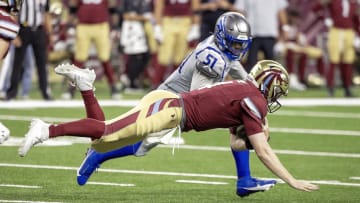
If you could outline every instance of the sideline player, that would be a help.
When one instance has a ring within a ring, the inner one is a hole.
[[[0,56],[1,60],[5,57],[8,51],[11,41],[15,39],[18,33],[19,29],[19,25],[16,20],[15,16],[16,16],[20,8],[22,1],[20,0],[16,1],[12,0],[0,0]],[[10,134],[10,130],[0,122],[0,144],[7,140],[9,138]]]
[[[69,7],[71,16],[71,20],[76,22],[76,37],[74,62],[77,66],[82,67],[89,57],[89,50],[92,44],[95,46],[97,56],[103,68],[109,86],[112,99],[120,99],[121,96],[116,85],[117,79],[110,61],[111,53],[111,43],[110,36],[111,22],[115,24],[117,16],[116,4],[116,0],[98,0],[94,1],[80,0],[70,0]],[[68,90],[70,95],[66,94],[63,96],[69,97],[73,97],[72,90]]]
[[[277,100],[288,93],[289,80],[287,71],[282,65],[274,61],[264,60],[259,62],[253,67],[246,80],[236,80],[218,83],[178,95],[169,91],[159,90],[152,91],[143,97],[139,104],[129,111],[111,120],[99,120],[92,118],[87,118],[65,123],[55,124],[48,124],[38,119],[34,119],[24,141],[19,149],[19,155],[23,157],[28,153],[32,146],[49,139],[61,136],[67,136],[88,137],[93,139],[92,148],[98,152],[107,152],[130,144],[134,144],[152,134],[157,133],[152,139],[161,139],[170,130],[178,128],[184,132],[192,130],[199,131],[204,131],[217,128],[231,128],[233,140],[232,147],[238,150],[253,149],[264,165],[274,174],[295,189],[310,192],[318,189],[317,185],[295,179],[282,164],[268,143],[269,134],[266,116],[267,112],[272,113],[279,109],[281,105]],[[57,72],[66,76],[76,84],[83,94],[92,95],[93,103],[97,103],[93,90],[92,82],[95,78],[94,71],[80,69],[70,65],[57,66]],[[243,126],[243,131],[235,135],[235,129],[239,126]],[[103,114],[100,106],[96,105],[99,109],[92,112]]]

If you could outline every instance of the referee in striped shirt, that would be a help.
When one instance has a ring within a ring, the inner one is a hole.
[[[51,43],[51,35],[52,31],[51,22],[51,16],[49,13],[49,0],[24,0],[19,15],[19,19],[20,29],[18,37],[14,42],[15,46],[16,46],[10,86],[7,92],[7,100],[15,99],[18,91],[18,85],[21,80],[24,67],[23,64],[26,48],[31,45],[33,48],[35,58],[40,89],[44,100],[52,100],[51,92],[48,83],[47,58],[47,53],[48,43]]]

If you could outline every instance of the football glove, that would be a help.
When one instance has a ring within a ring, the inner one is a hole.
[[[199,24],[193,24],[191,27],[187,36],[187,41],[190,42],[196,40],[200,38],[200,28]]]
[[[158,41],[160,43],[164,42],[163,41],[163,36],[162,27],[159,25],[155,25],[154,30],[154,36],[157,42]]]

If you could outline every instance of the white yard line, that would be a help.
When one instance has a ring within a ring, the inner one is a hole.
[[[8,184],[0,184],[0,187],[6,187],[21,188],[26,188],[35,189],[42,188],[41,186],[37,186],[25,185]]]
[[[335,130],[329,129],[328,130],[322,129],[315,129],[293,128],[286,128],[270,127],[270,131],[275,133],[277,132],[281,133],[302,134],[308,134],[329,135],[354,136],[360,136],[360,131],[339,130],[333,129]],[[0,115],[0,120],[26,121],[30,121],[30,120],[35,117],[31,116],[27,116],[7,115]],[[71,118],[49,117],[36,117],[38,118],[48,122],[66,122],[76,120],[76,118]],[[330,116],[321,115],[323,114],[319,112],[319,113],[312,115],[315,117],[328,117]],[[356,118],[356,114],[352,115],[353,114],[348,114],[347,117],[350,118]],[[300,114],[293,114],[293,116],[297,116],[298,117],[302,115]],[[338,117],[339,119],[343,118],[345,114],[343,114],[343,116]],[[335,117],[335,114],[332,115]]]
[[[191,180],[176,180],[175,182],[179,183],[183,183],[198,184],[214,185],[226,185],[230,183],[225,182],[211,181],[207,181]]]
[[[360,119],[360,112],[358,113],[350,113],[330,112],[317,112],[301,111],[281,110],[283,111],[278,111],[275,113],[270,115],[275,116],[286,116],[303,117],[324,118],[336,118],[341,119],[345,118],[354,119]],[[30,121],[35,116],[28,116],[10,115],[6,115],[2,114],[1,116],[0,114],[0,119],[5,120],[26,121]],[[62,122],[71,121],[79,118],[72,118],[52,117],[47,117],[41,116],[43,117],[38,117],[43,120],[51,122]]]
[[[107,169],[101,168],[97,170],[100,172],[117,173],[134,174],[153,175],[176,176],[188,177],[207,178],[213,178],[232,179],[236,180],[237,176],[222,175],[214,174],[187,173],[169,172],[156,171],[132,170]],[[77,170],[77,167],[58,166],[40,165],[22,164],[0,163],[0,167],[5,167],[28,168],[32,168],[38,170],[42,169],[57,170]],[[347,186],[360,187],[360,183],[351,183],[343,182],[335,180],[306,180],[318,184],[334,185],[343,186]],[[109,185],[118,186],[122,183],[110,183],[96,182],[92,182],[92,184],[101,185]],[[278,183],[284,183],[282,180],[277,179]],[[265,179],[270,179],[268,178],[262,178]]]
[[[0,199],[0,202],[9,203],[62,203],[60,202],[53,202],[41,201],[37,201],[21,200],[6,200]]]
[[[270,127],[270,132],[273,133],[277,132],[280,133],[299,134],[309,134],[328,135],[333,135],[352,136],[360,136],[360,131],[339,130],[331,130],[317,129],[313,129],[295,128],[280,128]]]
[[[273,149],[278,154],[296,155],[311,156],[335,157],[342,158],[360,158],[360,154],[356,153],[348,153],[326,152],[307,151],[295,150],[289,150]],[[67,146],[71,145],[75,143],[79,144],[90,144],[90,139],[86,138],[61,137],[61,138],[52,139],[39,144],[37,147],[46,146]],[[210,146],[188,145],[179,145],[179,149],[197,150],[214,151],[230,151],[229,147]],[[19,146],[23,139],[18,137],[12,137],[1,145],[3,146]],[[173,148],[172,144],[167,145],[158,145],[158,147],[167,148]]]
[[[277,116],[286,116],[305,117],[324,118],[340,118],[338,119],[345,118],[356,119],[360,119],[360,112],[358,113],[350,113],[332,112],[321,112],[305,111],[299,110],[295,111],[287,110],[280,110],[275,113],[270,115]]]
[[[134,187],[135,185],[136,184],[122,183],[117,183],[101,182],[96,182],[90,181],[85,184],[92,185],[99,185],[112,186],[127,187]]]
[[[275,153],[279,154],[296,155],[315,156],[330,157],[349,158],[360,158],[360,154],[354,153],[346,153],[326,152],[317,152],[311,151],[291,150],[280,150],[274,149]],[[211,151],[230,151],[230,148],[228,147],[207,146],[184,145],[180,145],[179,148],[180,149],[202,150]],[[157,147],[172,148],[174,147],[171,145],[160,145]]]
[[[60,108],[79,107],[83,107],[83,100],[56,100],[52,101],[34,100],[24,100],[26,101],[18,100],[13,101],[0,101],[0,108],[14,109],[15,108]],[[290,99],[288,98],[284,98],[280,100],[280,101],[283,106],[360,106],[360,98],[294,98]],[[113,100],[99,100],[100,106],[113,106],[132,107],[139,103],[139,100],[119,100],[121,101]]]

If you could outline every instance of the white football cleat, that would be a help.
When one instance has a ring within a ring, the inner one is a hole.
[[[33,146],[49,139],[49,128],[50,124],[48,124],[39,119],[32,119],[31,124],[23,142],[20,146],[18,152],[19,156],[24,157]]]
[[[93,90],[93,84],[96,78],[96,75],[94,71],[87,68],[82,69],[72,64],[63,64],[59,65],[54,69],[57,74],[65,76],[69,78],[79,89],[81,91]]]
[[[10,136],[10,132],[9,129],[0,122],[0,144],[1,144],[6,141],[9,137]]]

